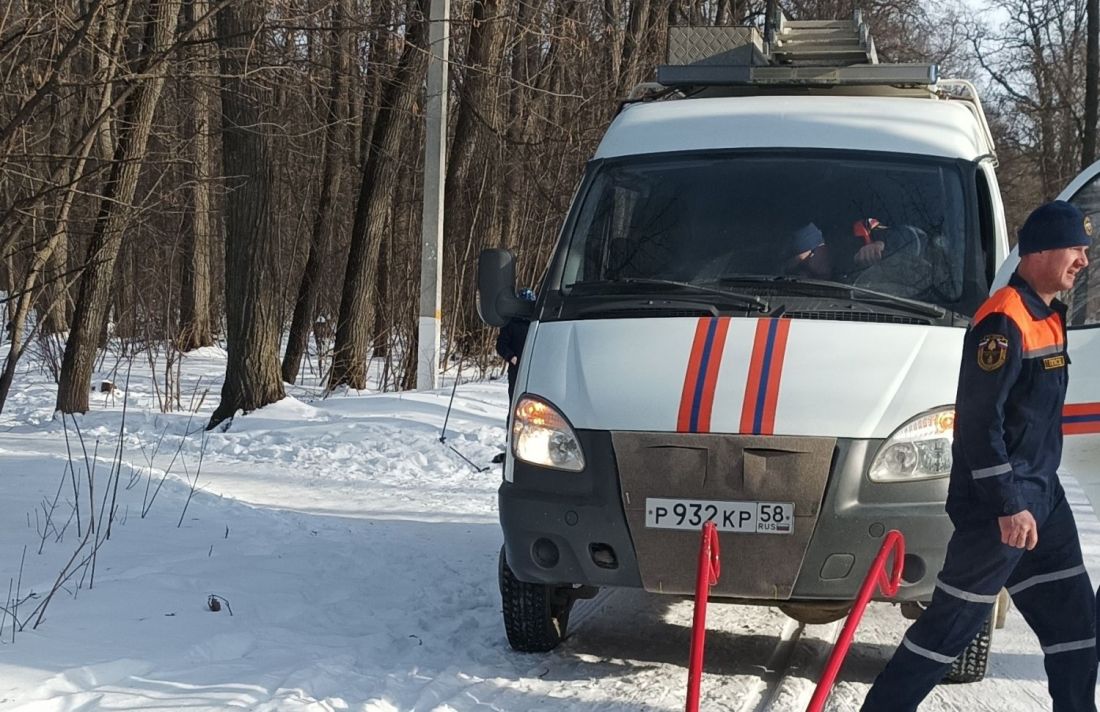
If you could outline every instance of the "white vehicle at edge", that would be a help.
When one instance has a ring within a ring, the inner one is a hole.
[[[994,148],[973,88],[963,82],[929,79],[899,86],[889,64],[835,72],[824,85],[770,66],[767,80],[675,82],[684,99],[629,102],[612,123],[584,175],[534,306],[514,298],[514,256],[505,250],[486,250],[480,257],[478,308],[485,322],[499,327],[512,316],[532,319],[511,411],[510,449],[499,494],[504,544],[499,565],[505,624],[511,646],[524,651],[551,650],[564,636],[572,603],[605,585],[676,594],[693,592],[700,526],[709,519],[719,525],[724,573],[711,596],[778,607],[799,620],[822,623],[845,615],[886,531],[897,528],[907,537],[903,584],[894,600],[912,617],[930,597],[952,527],[944,512],[960,349],[969,318],[990,291],[1004,284],[1014,268],[994,168]],[[1065,468],[1079,478],[1095,504],[1100,504],[1100,482],[1084,465],[1095,461],[1100,430],[1100,374],[1073,368],[1065,416]],[[1071,295],[1071,361],[1096,364],[1099,277],[1081,279]],[[1092,166],[1062,194],[1088,214],[1100,211],[1100,167]],[[987,629],[955,664],[952,680],[982,679],[995,612]],[[809,222],[820,229],[827,258],[805,272],[790,236]],[[875,241],[884,243],[875,260],[860,260],[860,248]]]

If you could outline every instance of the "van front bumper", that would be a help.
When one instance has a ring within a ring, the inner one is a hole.
[[[511,481],[502,483],[499,492],[499,509],[509,567],[520,580],[536,583],[628,587],[680,594],[693,592],[699,537],[697,530],[646,530],[638,493],[673,498],[697,498],[702,489],[686,493],[684,475],[711,488],[719,475],[753,480],[753,464],[745,466],[746,453],[780,453],[782,463],[792,452],[812,449],[804,439],[754,438],[730,435],[659,434],[576,431],[586,457],[586,470],[578,473],[553,470],[517,461],[509,462]],[[947,489],[947,478],[907,483],[874,483],[865,474],[881,440],[819,439],[817,450],[826,442],[831,455],[825,465],[824,486],[815,493],[801,492],[794,525],[808,540],[770,555],[760,549],[788,544],[775,538],[785,535],[720,533],[722,574],[713,596],[751,601],[852,601],[888,530],[897,529],[905,535],[906,557],[902,586],[893,601],[929,600],[953,528],[943,507]],[[766,483],[770,472],[765,464],[755,476]],[[785,501],[773,488],[767,500]]]

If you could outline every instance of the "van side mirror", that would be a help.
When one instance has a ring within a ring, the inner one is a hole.
[[[534,304],[519,298],[515,293],[515,256],[510,250],[495,248],[483,250],[479,255],[478,266],[478,289],[476,303],[479,316],[489,326],[502,327],[513,317],[531,318],[534,314]]]

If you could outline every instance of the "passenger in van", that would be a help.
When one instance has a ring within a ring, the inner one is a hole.
[[[886,240],[883,232],[887,230],[887,226],[882,225],[880,221],[874,218],[865,218],[854,222],[852,228],[852,235],[859,240],[852,262],[859,267],[867,267],[881,260],[886,250]]]
[[[1084,566],[1078,532],[1057,473],[1062,453],[1062,413],[1068,381],[1065,320],[1066,306],[1055,295],[1072,287],[1078,273],[1087,266],[1092,223],[1072,204],[1057,200],[1034,210],[1019,232],[1020,265],[1008,284],[989,298],[975,315],[964,339],[958,386],[952,462],[946,509],[955,527],[930,605],[905,634],[899,647],[870,690],[861,709],[865,712],[912,712],[986,624],[999,592],[1005,587],[1038,638],[1044,654],[1053,712],[1095,712],[1095,686],[1097,678],[1096,598]]]
[[[921,252],[924,232],[913,226],[903,224],[892,227],[883,224],[875,218],[864,218],[854,222],[852,226],[852,237],[849,241],[851,248],[851,263],[845,271],[850,272],[857,272],[877,264],[890,257],[905,255],[916,256]]]
[[[933,264],[937,264],[927,232],[911,225],[899,224],[889,227],[878,224],[866,231],[860,229],[866,222],[874,225],[875,221],[858,221],[852,232],[856,243],[851,260],[845,272],[845,280],[859,286],[875,289],[908,298],[924,298],[937,280]],[[946,274],[940,276],[940,280],[949,278]]]

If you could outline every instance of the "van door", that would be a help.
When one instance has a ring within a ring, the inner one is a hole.
[[[1088,496],[1095,512],[1100,516],[1100,160],[1077,176],[1057,198],[1076,205],[1097,226],[1088,252],[1090,264],[1078,277],[1073,290],[1061,296],[1068,306],[1068,351],[1071,359],[1069,386],[1063,416],[1064,445],[1061,470],[1077,479]],[[998,272],[993,289],[1004,285],[1018,263],[1017,249],[1013,248],[1012,253]]]
[[[1071,363],[1069,385],[1063,417],[1064,448],[1061,468],[1076,478],[1085,490],[1095,511],[1100,517],[1100,229],[1096,229],[1088,251],[1090,264],[1078,277],[1073,289],[1062,297],[1068,305],[1068,349]],[[1057,198],[1075,204],[1096,226],[1100,227],[1100,162],[1096,162],[1079,175]]]

